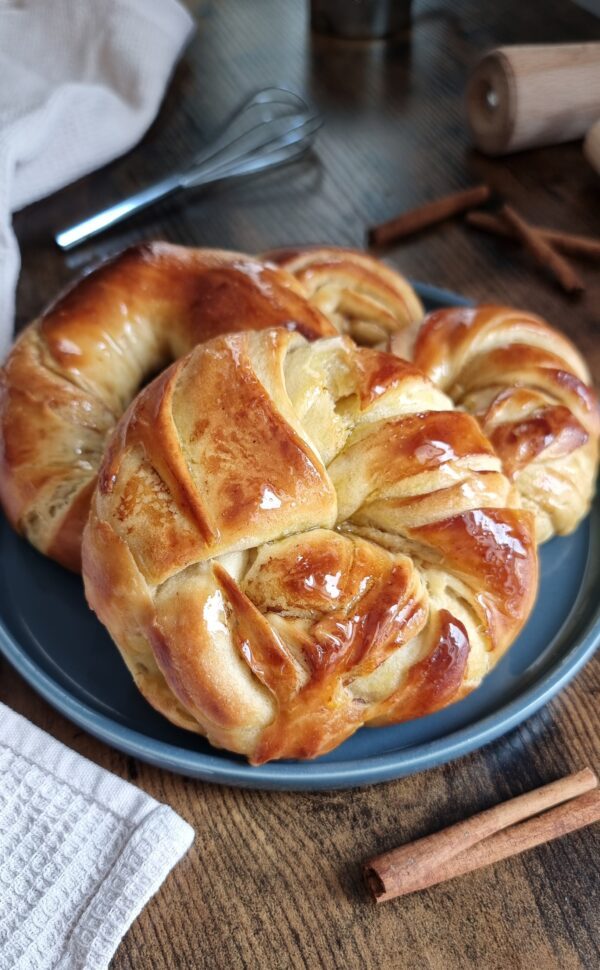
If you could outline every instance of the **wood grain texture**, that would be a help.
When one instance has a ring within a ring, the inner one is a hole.
[[[18,297],[18,322],[23,325],[70,279],[93,261],[136,240],[160,236],[176,242],[260,251],[274,246],[317,241],[361,245],[366,228],[401,211],[483,180],[508,198],[531,222],[600,236],[600,181],[575,143],[495,161],[471,151],[463,121],[462,95],[468,71],[483,49],[500,44],[600,39],[600,23],[565,0],[546,0],[543,18],[537,5],[511,0],[494,6],[470,0],[415,2],[416,20],[411,35],[389,44],[332,41],[307,34],[305,5],[299,0],[218,0],[191,3],[201,26],[177,71],[158,119],[141,145],[122,159],[17,215],[15,222],[24,253]],[[176,808],[197,830],[194,846],[128,932],[113,962],[113,970],[292,968],[425,968],[429,970],[587,970],[600,964],[597,863],[600,833],[597,826],[458,880],[376,908],[362,883],[361,864],[368,858],[588,764],[600,764],[600,661],[594,660],[551,704],[508,736],[451,765],[382,786],[350,792],[302,794],[252,792],[205,785],[161,772],[107,748],[56,714],[3,662],[0,666],[0,698],[70,746]],[[247,90],[272,83],[286,84],[310,96],[326,117],[315,160],[249,182],[164,205],[66,257],[53,246],[50,233],[162,175],[190,157]],[[512,243],[477,233],[456,219],[389,249],[388,259],[409,275],[486,300],[511,302],[543,315],[576,339],[600,382],[600,273],[592,263],[578,265],[588,288],[579,300],[560,294]]]

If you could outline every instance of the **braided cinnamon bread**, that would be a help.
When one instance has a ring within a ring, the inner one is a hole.
[[[174,723],[206,735],[213,744],[246,754],[254,764],[282,757],[309,758],[331,750],[363,724],[387,724],[435,711],[472,691],[512,642],[529,614],[536,591],[537,563],[531,513],[512,507],[516,494],[474,418],[452,409],[450,400],[413,366],[390,354],[359,347],[342,336],[312,342],[280,329],[215,338],[178,360],[138,395],[110,437],[83,540],[83,573],[88,602],[108,628],[146,699]]]
[[[299,284],[288,273],[240,254],[155,243],[131,248],[78,282],[21,334],[0,373],[0,499],[11,522],[40,550],[69,568],[79,570],[81,536],[107,435],[145,380],[204,340],[229,331],[284,326],[312,338],[336,332],[320,312],[305,301]]]

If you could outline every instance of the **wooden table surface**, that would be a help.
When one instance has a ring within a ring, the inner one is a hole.
[[[484,178],[533,221],[600,236],[600,181],[584,161],[577,143],[534,152],[490,162],[470,150],[464,126],[462,94],[468,69],[486,47],[500,43],[600,39],[600,22],[566,0],[548,0],[542,5],[515,0],[485,5],[477,0],[416,2],[413,33],[393,43],[351,44],[309,36],[302,0],[219,0],[213,3],[189,3],[201,24],[174,77],[158,119],[139,147],[113,164],[19,214],[15,221],[24,254],[17,317],[22,325],[84,266],[132,241],[152,237],[254,251],[281,244],[324,241],[361,246],[366,225]],[[70,746],[174,807],[196,828],[195,844],[128,932],[113,961],[114,970],[149,968],[430,968],[436,970],[599,967],[598,826],[448,884],[375,908],[361,883],[360,862],[378,851],[429,832],[584,765],[600,766],[599,696],[600,664],[597,658],[548,706],[506,737],[459,761],[407,779],[357,791],[307,794],[253,792],[206,785],[151,768],[104,746],[53,712],[3,661],[0,667],[0,698]],[[286,84],[311,98],[325,116],[317,157],[292,169],[156,209],[134,223],[66,257],[51,244],[51,232],[185,163],[247,91],[272,83]],[[408,274],[482,299],[509,302],[543,314],[577,341],[600,382],[600,275],[597,264],[581,265],[588,292],[578,300],[568,299],[507,242],[480,235],[454,221],[389,250],[389,259]]]

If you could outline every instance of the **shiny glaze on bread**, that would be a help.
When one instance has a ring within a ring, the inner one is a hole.
[[[133,247],[81,279],[20,335],[0,373],[0,499],[11,522],[41,551],[74,570],[79,569],[81,536],[107,435],[144,382],[201,341],[230,331],[284,326],[310,339],[336,332],[332,324],[303,298],[301,287],[290,274],[241,254],[154,243]]]
[[[277,758],[311,758],[334,748],[363,724],[388,724],[429,713],[463,697],[477,685],[511,644],[529,614],[537,588],[537,563],[532,514],[517,507],[519,498],[473,417],[454,410],[449,399],[412,365],[392,355],[357,346],[345,336],[307,342],[302,336],[279,329],[217,338],[193,349],[141,392],[110,436],[83,541],[83,573],[88,601],[112,635],[145,698],[174,723],[207,736],[212,743],[246,755],[254,764]]]

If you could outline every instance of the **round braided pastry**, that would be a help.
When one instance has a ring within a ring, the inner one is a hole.
[[[413,366],[392,355],[361,347],[342,336],[308,342],[301,335],[278,329],[214,338],[180,359],[139,394],[109,439],[83,541],[83,571],[87,600],[109,630],[144,696],[169,719],[259,763],[282,757],[308,758],[331,750],[363,724],[386,724],[430,713],[462,697],[476,687],[514,639],[530,612],[538,580],[532,514],[513,507],[514,490],[473,417],[453,410],[450,400]]]
[[[480,306],[476,308],[449,308],[430,313],[418,329],[412,350],[407,345],[408,330],[392,339],[392,348],[399,353],[406,353],[459,407],[475,415],[502,461],[503,469],[520,493],[522,505],[535,513],[537,541],[542,542],[554,535],[570,533],[588,511],[595,488],[600,427],[600,414],[587,367],[578,351],[565,337],[534,314],[501,306]]]
[[[84,278],[22,332],[0,373],[0,498],[10,521],[41,551],[76,571],[80,565],[81,536],[107,435],[144,382],[200,341],[235,330],[258,329],[281,325],[312,338],[337,332],[331,323],[304,299],[300,285],[290,274],[240,254],[155,243],[131,248]]]

